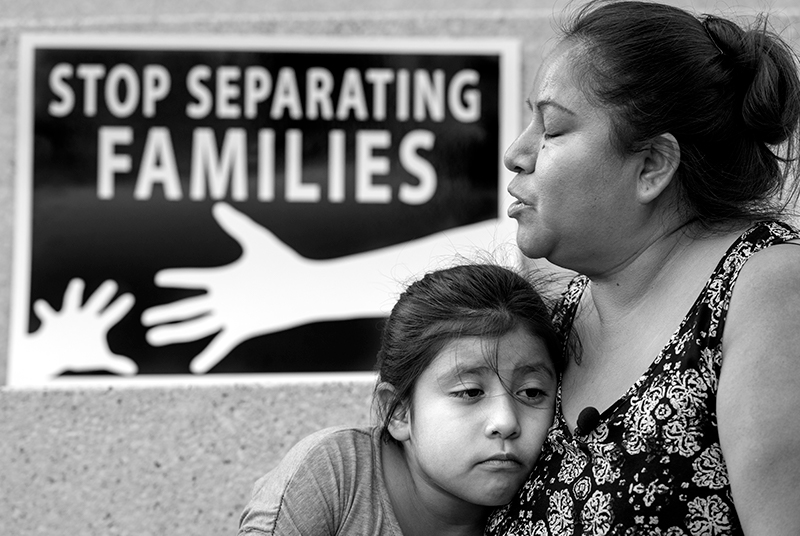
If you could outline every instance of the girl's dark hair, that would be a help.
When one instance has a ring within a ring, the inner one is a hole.
[[[788,44],[768,29],[765,17],[759,17],[748,30],[726,19],[708,15],[698,17],[674,6],[636,1],[595,0],[581,7],[561,28],[564,38],[579,43],[577,71],[586,97],[610,110],[616,137],[615,144],[622,154],[640,150],[650,138],[670,132],[680,144],[680,163],[676,176],[688,218],[708,226],[736,220],[778,216],[797,199],[798,123],[800,119],[800,83],[797,70],[797,57]]]
[[[465,264],[429,273],[409,286],[400,296],[383,328],[382,344],[377,357],[378,383],[386,382],[394,388],[393,397],[376,404],[384,438],[389,441],[388,426],[397,409],[408,403],[418,378],[447,343],[457,338],[470,336],[497,339],[521,326],[542,340],[558,374],[562,369],[561,342],[551,322],[551,309],[528,278],[510,269],[491,264]]]

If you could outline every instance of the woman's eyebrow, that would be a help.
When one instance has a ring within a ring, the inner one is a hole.
[[[547,98],[546,99],[542,99],[536,102],[536,108],[541,112],[545,108],[550,107],[555,108],[561,111],[570,115],[577,115],[574,111],[551,99]],[[528,101],[528,105],[530,106],[530,101]]]
[[[525,103],[527,107],[530,111],[533,111],[533,105],[530,99],[531,98],[526,98]]]

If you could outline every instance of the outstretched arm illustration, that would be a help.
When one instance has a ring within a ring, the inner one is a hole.
[[[129,292],[114,299],[118,286],[115,281],[107,280],[83,303],[85,281],[76,278],[71,280],[66,288],[61,309],[57,311],[43,299],[35,301],[32,308],[42,323],[37,331],[24,337],[22,344],[22,355],[26,356],[27,363],[14,371],[14,383],[19,385],[41,383],[69,370],[77,372],[104,370],[123,375],[132,375],[138,371],[136,364],[127,357],[113,353],[108,346],[107,332],[128,313],[134,304],[134,298]]]
[[[435,266],[436,260],[451,261],[455,255],[468,257],[474,251],[497,251],[507,240],[499,234],[497,221],[487,221],[374,251],[328,260],[309,260],[299,255],[268,230],[226,203],[220,202],[213,206],[213,215],[220,226],[241,245],[243,252],[239,259],[228,265],[210,268],[165,269],[156,274],[156,284],[163,287],[206,290],[205,294],[150,308],[143,312],[142,323],[148,328],[147,341],[156,346],[193,341],[216,333],[210,344],[191,361],[190,368],[193,373],[206,373],[239,344],[253,337],[316,321],[386,315],[405,281]]]

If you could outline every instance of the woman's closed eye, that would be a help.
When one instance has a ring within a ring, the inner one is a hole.
[[[572,127],[570,122],[559,116],[543,118],[541,122],[542,135],[545,140],[559,137],[570,131]]]

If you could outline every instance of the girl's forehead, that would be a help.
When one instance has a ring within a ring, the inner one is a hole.
[[[483,375],[495,375],[499,372],[515,374],[524,374],[542,368],[553,371],[552,361],[541,339],[522,330],[518,330],[497,338],[467,337],[456,339],[444,346],[429,367],[436,378],[460,377],[466,374]]]

